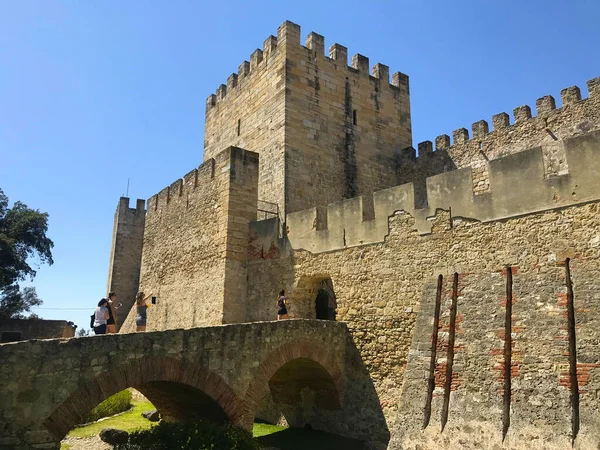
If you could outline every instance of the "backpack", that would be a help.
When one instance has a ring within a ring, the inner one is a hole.
[[[90,328],[94,329],[95,315],[95,311],[90,317]]]

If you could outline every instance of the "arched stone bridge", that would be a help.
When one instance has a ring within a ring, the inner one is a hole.
[[[225,419],[250,429],[263,396],[269,391],[277,403],[292,405],[300,403],[300,390],[307,386],[315,392],[316,408],[341,409],[343,404],[345,351],[347,331],[344,323],[310,320],[289,320],[277,322],[263,322],[155,332],[19,342],[0,345],[0,449],[59,448],[59,441],[96,405],[111,395],[128,387],[134,387],[148,397],[164,417],[176,420],[202,416],[217,419]]]

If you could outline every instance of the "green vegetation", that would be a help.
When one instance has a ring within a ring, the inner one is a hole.
[[[115,450],[168,450],[172,449],[185,450],[209,450],[213,449],[242,450],[258,450],[262,448],[247,430],[227,424],[219,424],[207,421],[201,421],[194,423],[161,422],[151,429],[130,433],[128,443],[115,446]]]
[[[253,450],[261,447],[275,447],[284,450],[329,450],[333,449],[360,450],[364,448],[362,442],[355,440],[319,431],[307,431],[300,429],[291,429],[275,425],[260,423],[255,423],[253,429],[253,440],[249,433],[234,427],[202,423],[201,427],[192,431],[207,436],[216,443],[211,447],[197,441],[198,437],[194,435],[189,437],[187,442],[178,447],[171,441],[166,447],[152,446],[148,442],[156,443],[157,435],[167,431],[162,431],[146,435],[128,447],[120,446],[121,450],[135,450],[139,449],[158,450],[165,448],[190,449],[202,449]],[[116,428],[130,432],[153,429],[157,428],[157,423],[150,422],[141,415],[142,412],[155,409],[151,402],[141,402],[133,401],[133,408],[123,414],[82,427],[76,428],[69,433],[67,437],[90,437],[99,434],[103,428]],[[63,444],[60,450],[69,450],[69,445]],[[179,426],[182,424],[164,424],[168,426]]]
[[[18,282],[28,277],[32,280],[36,274],[35,267],[45,263],[52,266],[53,262],[51,250],[54,244],[46,235],[48,228],[48,214],[30,208],[18,201],[9,209],[9,199],[0,188],[0,318],[25,318],[24,313],[29,312],[32,307],[38,306],[42,303],[33,287],[20,288]]]
[[[113,416],[114,415],[127,410],[131,408],[131,403],[132,395],[130,390],[126,389],[115,394],[108,398],[91,410],[86,418],[85,422],[93,422],[105,417]]]
[[[286,427],[275,425],[264,423],[254,423],[253,430],[253,437],[257,438],[288,429]]]
[[[142,412],[155,409],[153,405],[149,402],[139,402],[133,401],[134,407],[123,414],[85,426],[73,429],[68,435],[68,437],[88,437],[98,435],[103,428],[117,428],[129,432],[135,430],[147,429],[157,424],[149,421],[141,415]]]
[[[73,447],[71,445],[62,443],[60,449],[61,450],[69,450]]]

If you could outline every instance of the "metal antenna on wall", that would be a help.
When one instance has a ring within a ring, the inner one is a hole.
[[[128,197],[128,192],[129,188],[130,178],[128,178],[127,184],[126,193],[125,197]]]

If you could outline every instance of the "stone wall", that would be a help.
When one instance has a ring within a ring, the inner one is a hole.
[[[118,334],[61,340],[32,341],[0,345],[0,384],[2,388],[0,399],[0,448],[15,449],[58,449],[63,436],[83,419],[92,408],[111,395],[129,387],[136,388],[154,404],[163,416],[176,420],[193,418],[197,416],[224,418],[249,430],[258,407],[257,401],[270,389],[280,402],[292,405],[301,395],[300,388],[307,385],[321,394],[316,403],[317,409],[343,409],[346,332],[345,324],[299,320],[293,321],[234,325],[131,334]]]
[[[376,217],[364,221],[365,197],[360,197],[329,205],[325,211],[314,208],[287,215],[287,237],[292,248],[320,252],[383,241],[388,233],[388,218],[397,211],[407,211],[415,216],[415,225],[421,234],[430,233],[432,225],[430,219],[438,209],[452,210],[452,216],[487,222],[600,199],[600,186],[597,180],[597,174],[600,170],[600,131],[594,131],[561,141],[565,162],[570,167],[567,173],[545,179],[543,151],[540,147],[512,154],[490,161],[487,171],[491,188],[484,194],[474,195],[472,189],[472,173],[469,167],[442,174],[426,179],[427,207],[416,209],[414,205],[416,194],[414,184],[405,184],[374,193],[372,197]],[[266,236],[260,240],[265,243]]]
[[[600,355],[593,343],[598,341],[599,301],[595,274],[600,267],[600,193],[598,186],[600,135],[597,131],[564,140],[563,144],[569,172],[546,180],[540,148],[514,154],[491,161],[489,172],[491,192],[473,196],[470,169],[439,175],[427,181],[428,208],[413,209],[414,189],[410,184],[375,193],[375,220],[363,222],[361,198],[329,206],[324,228],[317,209],[288,215],[288,236],[278,239],[277,227],[268,222],[251,224],[248,295],[250,320],[263,320],[274,317],[276,292],[283,288],[289,293],[291,317],[315,317],[315,296],[323,280],[332,279],[337,301],[337,320],[347,323],[360,357],[373,383],[392,436],[390,448],[445,448],[502,445],[503,439],[514,448],[528,448],[532,439],[542,448],[565,448],[576,435],[575,448],[595,448],[600,442],[600,412],[596,407],[600,390]],[[567,287],[565,265],[568,257],[572,276],[574,300],[573,338],[567,316]],[[438,276],[443,275],[436,352],[432,361],[433,325]],[[508,271],[511,266],[512,312],[508,326],[506,318]],[[378,409],[356,408],[355,424],[368,423],[364,418],[376,414]],[[352,432],[365,440],[372,431],[356,426]],[[454,324],[450,313],[454,291],[457,307]],[[578,413],[571,397],[575,391],[580,396]],[[506,325],[511,332],[511,341],[505,349]],[[350,387],[346,398],[358,398]],[[570,425],[578,415],[579,430]],[[571,354],[570,342],[575,343],[576,355]],[[509,399],[504,391],[510,378]]]
[[[62,320],[26,319],[0,319],[0,342],[7,342],[7,339],[12,337],[16,340],[42,339],[61,338],[68,338],[74,336],[76,327],[73,323]],[[19,333],[18,338],[15,333]]]
[[[253,52],[249,62],[245,61],[207,101],[205,132],[205,158],[210,158],[230,144],[260,153],[259,199],[279,204],[282,215],[316,205],[324,206],[329,203],[398,184],[397,152],[411,144],[411,133],[408,76],[398,73],[394,74],[390,85],[389,67],[381,64],[375,64],[371,77],[368,58],[355,54],[349,68],[346,48],[338,44],[331,46],[328,58],[324,53],[324,37],[314,33],[309,33],[305,46],[300,45],[300,26],[286,21],[278,30],[278,35],[265,40],[264,49]]]
[[[247,247],[248,222],[256,217],[258,158],[256,154],[236,148],[231,148],[217,155],[149,199],[145,230],[140,281],[140,289],[148,295],[151,291],[157,298],[157,303],[148,310],[148,330],[159,330],[197,326],[206,326],[230,322],[241,322],[245,316],[245,266]],[[136,306],[133,306],[123,327],[124,331],[135,331]]]
[[[489,173],[490,161],[534,147],[542,147],[544,177],[548,179],[568,172],[569,168],[566,160],[564,143],[566,139],[584,134],[600,128],[600,77],[587,81],[588,98],[582,99],[580,87],[573,86],[560,90],[562,106],[557,109],[555,98],[549,95],[536,100],[537,115],[532,116],[532,108],[526,104],[513,109],[513,121],[511,125],[509,115],[504,112],[492,116],[492,132],[487,121],[481,120],[471,124],[471,136],[466,128],[455,129],[452,134],[452,146],[450,136],[444,134],[435,138],[435,152],[430,141],[421,142],[418,146],[418,155],[411,149],[402,153],[400,165],[402,170],[400,183],[413,182],[415,185],[417,207],[424,206],[424,200],[421,194],[425,187],[425,179],[430,176],[456,169],[470,168],[472,173],[472,187],[474,195],[480,195],[490,191],[490,178]]]
[[[288,213],[315,206],[323,207],[330,203],[399,184],[397,160],[398,152],[412,143],[408,76],[395,72],[390,85],[389,67],[379,63],[375,64],[370,73],[369,58],[359,54],[353,56],[348,67],[348,48],[336,43],[330,46],[327,57],[325,53],[325,38],[317,33],[308,34],[305,46],[300,45],[300,27],[288,22],[285,26],[287,34],[286,89],[286,204]]]
[[[260,153],[260,164],[259,199],[284,205],[284,168],[285,76],[285,36],[271,36],[264,41],[264,50],[257,49],[251,55],[250,62],[245,61],[239,66],[238,73],[229,76],[226,84],[222,84],[215,93],[209,96],[206,103],[204,154],[205,161],[216,156],[220,152],[231,145]]]
[[[288,288],[291,314],[314,315],[315,291],[305,287],[323,278],[332,278],[338,305],[338,319],[347,324],[364,365],[373,381],[386,420],[392,431],[391,448],[454,448],[458,446],[501,445],[503,390],[502,372],[506,294],[506,264],[513,267],[514,292],[512,321],[513,357],[511,419],[507,437],[514,448],[529,448],[531,438],[546,448],[566,448],[571,437],[571,409],[569,405],[568,368],[569,363],[565,295],[564,261],[569,256],[574,281],[578,372],[581,396],[578,448],[595,448],[600,441],[600,413],[595,406],[600,385],[600,356],[592,343],[597,342],[600,298],[595,292],[595,274],[600,267],[599,203],[596,202],[489,223],[451,218],[447,212],[439,212],[432,223],[432,234],[421,236],[416,230],[414,217],[406,213],[398,213],[390,219],[389,237],[382,243],[317,254],[300,251],[281,259],[253,261],[249,267],[249,298],[252,310],[273,316],[273,287]],[[452,294],[452,279],[455,272],[459,274],[458,301],[448,421],[442,434],[440,429],[449,333],[449,304]],[[441,273],[444,277],[438,348],[433,374],[429,373],[431,351],[433,314],[437,278]],[[428,379],[431,374],[435,378],[430,426],[422,433]],[[356,408],[355,433],[364,437],[370,432],[359,428],[365,417],[378,411]],[[347,399],[353,397],[351,387],[346,390]]]
[[[107,286],[107,294],[112,291],[116,293],[118,301],[124,305],[116,311],[116,319],[117,329],[121,326],[134,302],[139,283],[145,220],[145,201],[138,199],[136,203],[136,208],[129,208],[129,198],[121,197],[115,213],[112,238]]]

